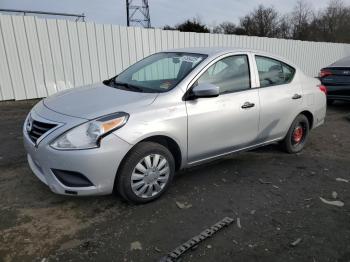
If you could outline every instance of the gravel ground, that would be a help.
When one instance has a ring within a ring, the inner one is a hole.
[[[93,197],[78,198],[55,195],[31,173],[26,161],[22,143],[21,126],[26,115],[35,101],[23,102],[4,102],[0,104],[0,261],[156,261],[176,247],[226,216],[234,218],[234,223],[203,242],[180,258],[184,261],[328,261],[350,262],[350,182],[337,181],[336,177],[350,180],[350,122],[346,117],[350,111],[350,104],[338,103],[329,108],[325,125],[313,131],[306,149],[301,154],[291,155],[282,152],[276,144],[249,152],[241,153],[179,173],[169,191],[159,200],[146,205],[134,206],[125,203],[117,196]],[[320,197],[329,200],[338,200],[344,203],[343,208],[321,202]]]

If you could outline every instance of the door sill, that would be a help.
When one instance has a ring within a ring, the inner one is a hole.
[[[245,147],[238,149],[233,150],[228,152],[212,156],[198,160],[190,162],[187,165],[187,167],[191,167],[197,165],[214,160],[231,154],[244,151],[248,151],[253,149],[267,145],[281,140],[284,138],[282,137],[279,138],[270,140],[260,143],[246,147]]]

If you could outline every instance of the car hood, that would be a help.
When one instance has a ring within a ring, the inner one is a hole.
[[[101,84],[92,85],[66,90],[59,92],[43,100],[43,102],[46,107],[56,112],[67,115],[87,119],[93,119],[105,115],[120,111],[129,112],[137,108],[146,106],[152,103],[157,96],[157,93],[144,93],[127,91],[114,88]]]

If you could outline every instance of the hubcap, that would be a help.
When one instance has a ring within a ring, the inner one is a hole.
[[[296,143],[300,143],[303,138],[304,132],[303,128],[301,126],[297,126],[294,130],[293,135],[293,141]]]
[[[139,197],[145,198],[149,198],[154,196],[161,192],[167,183],[170,175],[170,170],[168,162],[165,157],[158,154],[152,154],[145,157],[141,160],[138,163],[135,167],[131,176],[131,187],[134,193]]]

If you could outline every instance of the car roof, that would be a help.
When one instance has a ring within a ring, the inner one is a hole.
[[[330,65],[328,66],[331,67],[350,67],[350,56],[349,56],[338,60]]]
[[[271,53],[265,51],[252,49],[245,48],[219,47],[194,47],[190,48],[186,48],[170,49],[163,52],[182,52],[189,53],[202,54],[210,56],[216,56],[223,55],[227,53],[240,52],[251,52],[262,56],[266,56],[275,59],[279,60],[296,68],[298,67],[293,63],[287,59]]]
[[[180,48],[167,50],[167,51],[172,52],[178,52],[195,53],[209,55],[215,55],[223,53],[236,52],[242,51],[246,52],[251,51],[253,50],[250,50],[242,48],[234,48],[214,47],[193,47],[191,48]]]

